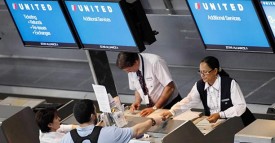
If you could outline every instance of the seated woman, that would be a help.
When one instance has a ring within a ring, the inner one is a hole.
[[[35,117],[37,123],[40,129],[40,136],[39,134],[40,143],[59,143],[64,135],[71,130],[76,128],[78,126],[76,125],[60,125],[60,119],[58,115],[57,114],[57,110],[55,109],[42,109],[38,111],[37,110]]]
[[[229,118],[237,116],[240,116],[242,120],[244,125],[246,126],[251,123],[255,120],[254,116],[246,106],[246,103],[242,92],[238,84],[234,79],[230,78],[228,74],[222,69],[220,67],[218,59],[212,56],[208,56],[203,59],[200,63],[199,75],[201,76],[201,80],[197,81],[187,96],[179,102],[174,105],[170,110],[162,113],[163,118],[168,118],[179,113],[185,112],[187,110],[197,105],[202,102],[204,109],[205,116],[210,116],[207,118],[210,123],[214,123],[220,118]]]

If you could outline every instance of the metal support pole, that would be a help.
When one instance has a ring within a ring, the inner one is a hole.
[[[104,51],[100,51],[86,50],[86,54],[89,64],[94,81],[95,84],[104,85],[106,88],[107,92],[111,94],[112,97],[116,97],[118,95],[116,89],[114,81],[111,70],[106,52]]]

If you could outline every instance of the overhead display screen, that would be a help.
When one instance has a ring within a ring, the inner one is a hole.
[[[12,17],[16,26],[18,30],[24,45],[26,46],[43,47],[78,48],[78,46],[67,21],[61,8],[59,2],[55,0],[5,0]]]
[[[204,44],[207,50],[235,51],[252,52],[256,52],[273,53],[273,50],[267,35],[257,13],[254,5],[252,0],[213,0],[186,0],[189,7],[195,22]]]
[[[272,31],[273,35],[273,39],[274,39],[275,31],[275,1],[261,0],[261,5],[263,9],[264,14],[266,18],[268,21],[269,26]]]
[[[84,49],[105,50],[118,51],[122,51],[139,52],[139,48],[136,43],[136,40],[127,21],[120,4],[119,1],[115,2],[97,1],[75,1],[65,0],[65,4],[69,13],[82,44],[83,44]]]

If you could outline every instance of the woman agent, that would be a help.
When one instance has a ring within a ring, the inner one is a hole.
[[[209,122],[214,123],[221,118],[229,118],[237,116],[240,116],[242,120],[244,125],[246,126],[253,122],[255,118],[248,108],[246,107],[246,103],[242,92],[238,84],[234,79],[230,78],[228,74],[224,70],[220,68],[218,59],[212,56],[208,56],[203,59],[200,63],[200,68],[199,73],[202,79],[195,83],[195,84],[188,95],[183,99],[172,107],[169,111],[166,111],[162,114],[165,119],[173,115],[175,115],[184,112],[202,102],[204,109],[205,116],[209,116],[208,119]]]

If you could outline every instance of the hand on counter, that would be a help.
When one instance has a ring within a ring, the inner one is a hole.
[[[141,103],[136,102],[132,104],[130,108],[130,112],[132,113],[136,110],[139,110],[140,104]]]
[[[171,112],[168,110],[166,111],[164,111],[161,115],[162,119],[165,120],[171,117],[172,116],[173,116]]]
[[[146,108],[141,111],[140,114],[141,117],[144,117],[149,115],[155,111],[155,108],[154,110],[151,106],[150,108]]]
[[[221,118],[220,117],[219,113],[215,113],[211,115],[206,119],[211,123],[216,123],[217,120]]]

